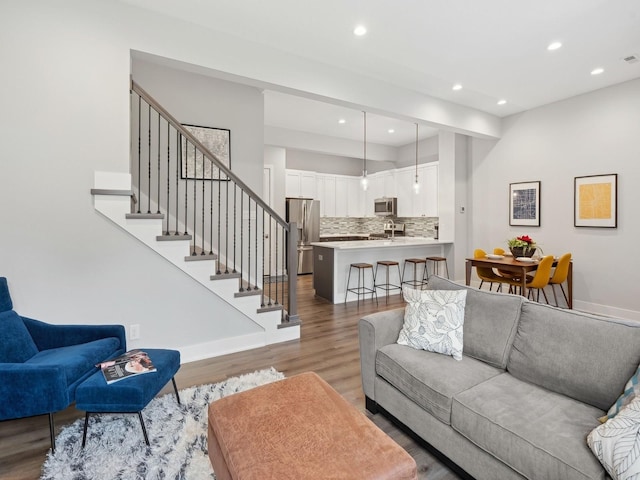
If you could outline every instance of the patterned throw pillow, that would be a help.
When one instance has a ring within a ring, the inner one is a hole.
[[[405,310],[404,324],[397,341],[398,344],[428,351],[452,356],[457,360],[462,360],[464,312],[467,290],[419,290],[405,287],[403,289],[404,298],[407,303]]]
[[[635,373],[626,384],[623,392],[609,410],[606,416],[601,417],[600,421],[604,422],[615,417],[623,407],[627,405],[637,397],[640,393],[640,387],[639,383],[640,377],[640,365]]]
[[[640,478],[640,398],[636,398],[619,412],[616,417],[597,427],[587,436],[587,443],[593,452],[613,480],[628,480]]]

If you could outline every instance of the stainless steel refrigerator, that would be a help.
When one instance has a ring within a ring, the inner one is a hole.
[[[297,270],[297,274],[305,274],[313,272],[313,248],[309,243],[319,241],[320,208],[320,204],[319,200],[295,198],[286,198],[286,220],[297,224],[298,241],[297,248],[298,265]]]

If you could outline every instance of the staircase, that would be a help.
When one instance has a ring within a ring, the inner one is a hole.
[[[264,333],[251,339],[252,347],[297,339],[300,335],[300,321],[297,314],[296,291],[296,268],[291,276],[287,274],[287,265],[297,265],[296,247],[296,223],[288,224],[229,169],[223,155],[225,135],[216,129],[183,126],[143,89],[132,81],[131,90],[132,160],[130,173],[96,172],[92,192],[96,210],[204,286],[243,315],[260,326]]]

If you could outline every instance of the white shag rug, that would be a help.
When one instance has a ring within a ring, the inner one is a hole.
[[[153,399],[142,412],[151,445],[146,446],[138,416],[134,414],[99,414],[90,416],[86,446],[82,448],[84,417],[63,429],[57,437],[55,454],[49,453],[43,466],[41,480],[130,480],[173,479],[188,480],[215,479],[207,452],[208,405],[213,401],[228,395],[282,379],[284,375],[272,368],[228,379],[216,384],[207,384],[178,391],[183,405],[178,405],[173,392]]]

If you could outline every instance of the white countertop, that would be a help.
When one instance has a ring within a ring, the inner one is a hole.
[[[342,250],[353,249],[391,248],[414,246],[426,246],[450,244],[451,242],[437,240],[432,238],[416,237],[397,237],[393,239],[366,240],[325,242],[312,242],[311,245],[315,246]]]

